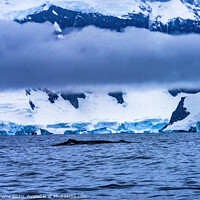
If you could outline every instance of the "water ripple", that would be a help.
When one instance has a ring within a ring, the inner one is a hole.
[[[24,199],[31,199],[27,195],[38,195],[43,194],[50,195],[83,195],[89,199],[109,200],[110,199],[136,199],[141,200],[150,199],[163,200],[200,199],[200,134],[194,133],[173,133],[169,134],[119,134],[97,135],[61,135],[39,136],[0,136],[0,195],[11,195],[13,194],[24,195]],[[107,140],[114,141],[123,140],[135,142],[127,145],[121,144],[111,144],[70,146],[56,147],[52,147],[51,144],[60,143],[66,141],[71,138],[78,140]]]

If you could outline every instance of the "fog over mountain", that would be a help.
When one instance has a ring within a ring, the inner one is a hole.
[[[80,30],[75,29],[67,34],[64,39],[58,39],[53,28],[49,23],[43,24],[39,24],[29,23],[22,25],[9,21],[0,21],[0,72],[1,76],[0,83],[1,87],[7,88],[34,87],[39,86],[63,86],[71,84],[82,84],[135,83],[163,83],[192,82],[200,80],[199,74],[200,70],[199,66],[200,60],[199,54],[200,50],[200,35],[195,34],[174,36],[169,35],[136,28],[126,28],[123,33],[96,28],[91,26]]]

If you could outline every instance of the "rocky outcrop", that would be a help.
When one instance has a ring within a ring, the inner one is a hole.
[[[90,13],[65,9],[54,5],[51,5],[48,10],[41,10],[29,15],[23,19],[15,19],[17,22],[22,24],[28,22],[44,23],[44,22],[48,21],[54,24],[58,25],[57,30],[59,33],[63,31],[68,27],[72,27],[81,28],[91,25],[97,27],[102,28],[119,31],[123,31],[124,28],[132,26],[140,28],[144,28],[148,29],[152,31],[157,31],[171,34],[190,33],[200,33],[200,20],[196,19],[197,20],[187,19],[182,19],[181,16],[176,18],[171,19],[166,23],[157,20],[153,21],[150,18],[151,13],[151,9],[149,10],[149,14],[146,15],[142,13],[130,13],[121,17],[117,17],[109,15],[104,15],[98,12]]]

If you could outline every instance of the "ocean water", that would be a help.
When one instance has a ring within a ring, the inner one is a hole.
[[[200,199],[200,134],[196,133],[172,133],[168,134],[115,134],[93,135],[61,135],[39,136],[0,136],[0,199],[98,199],[102,200],[117,199],[135,199],[139,200],[150,199],[176,199],[189,200]],[[78,140],[107,140],[116,141],[121,139],[136,142],[127,144],[122,143],[112,144],[83,145],[63,146],[50,146],[53,144],[64,142],[70,138]]]

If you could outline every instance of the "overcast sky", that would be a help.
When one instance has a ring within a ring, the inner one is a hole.
[[[173,36],[157,32],[151,32],[145,29],[131,28],[126,28],[123,33],[92,27],[87,27],[83,29],[69,32],[64,40],[58,39],[54,32],[54,28],[50,23],[42,24],[29,23],[22,25],[9,21],[0,21],[0,86],[1,88],[48,87],[52,86],[61,87],[68,85],[103,84],[148,84],[152,83],[157,84],[177,84],[178,82],[189,83],[194,83],[200,81],[200,35],[194,34],[178,36]]]

